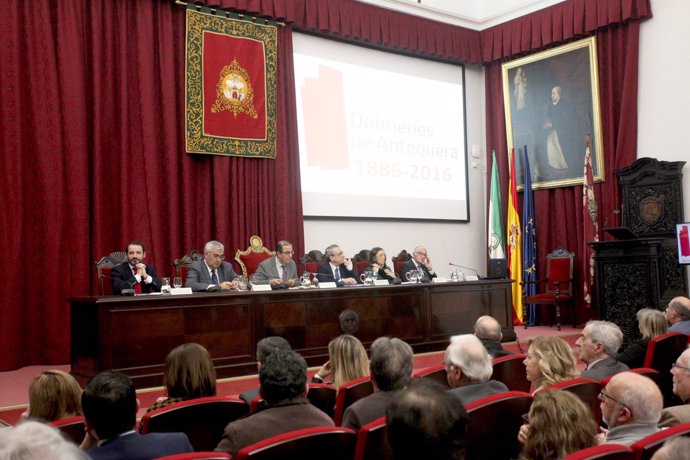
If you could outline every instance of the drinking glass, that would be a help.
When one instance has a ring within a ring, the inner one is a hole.
[[[174,288],[181,288],[182,286],[182,278],[177,276],[173,278],[173,284]]]
[[[300,280],[301,285],[305,288],[310,287],[311,283],[311,274],[308,272],[304,272],[301,277]]]
[[[169,294],[171,291],[170,278],[168,277],[163,277],[162,280],[161,293],[164,294]]]
[[[242,291],[247,290],[248,286],[247,285],[247,280],[243,277],[245,276],[238,276],[236,279],[237,283],[236,286],[236,290],[238,291]]]

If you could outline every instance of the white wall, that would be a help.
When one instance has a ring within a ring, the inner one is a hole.
[[[468,224],[438,222],[343,220],[327,220],[309,219],[304,222],[305,250],[318,249],[322,251],[330,244],[336,243],[341,245],[350,257],[360,250],[380,246],[386,250],[389,260],[402,249],[412,251],[417,244],[425,245],[436,270],[441,276],[448,276],[448,261],[475,268],[481,273],[485,275],[486,241],[486,185],[485,119],[484,98],[484,73],[482,67],[467,65],[466,70],[467,130],[468,148],[471,153],[473,144],[480,148],[480,158],[476,159],[470,156],[468,160],[469,184],[470,220]]]

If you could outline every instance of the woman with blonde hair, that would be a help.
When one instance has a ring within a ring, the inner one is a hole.
[[[330,379],[337,389],[344,384],[355,379],[369,375],[369,362],[366,351],[360,340],[351,335],[343,334],[331,341],[328,346],[329,356],[329,361],[324,364],[317,372],[312,379],[313,382],[320,383]]]
[[[174,403],[196,398],[216,396],[216,373],[209,351],[198,343],[185,343],[172,350],[167,356],[165,362],[163,384],[167,395],[160,398],[146,411],[149,412],[167,406]]]
[[[589,408],[575,395],[567,391],[556,389],[547,389],[536,394],[529,411],[528,424],[522,425],[517,439],[524,445],[519,458],[523,460],[547,460],[564,457],[570,454],[597,444],[598,427]]]
[[[649,342],[652,338],[668,333],[668,324],[665,315],[661,311],[651,308],[643,308],[637,312],[636,316],[641,337],[633,341],[623,350],[616,355],[615,359],[625,364],[630,368],[636,368],[643,367],[647,348]]]
[[[575,378],[579,375],[576,365],[576,361],[571,348],[564,340],[558,337],[550,336],[543,336],[530,339],[526,358],[523,362],[526,368],[527,379],[534,385],[534,394],[544,387],[558,382]]]
[[[69,374],[59,370],[48,370],[35,377],[29,387],[29,407],[23,416],[27,418],[47,422],[51,422],[65,418],[82,415],[81,402],[81,395],[82,391],[76,379]]]

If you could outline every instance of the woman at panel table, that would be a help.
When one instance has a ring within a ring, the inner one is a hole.
[[[375,279],[387,280],[391,284],[395,283],[399,279],[391,268],[386,263],[386,253],[381,247],[375,247],[371,249],[369,257],[369,266],[366,271],[371,271]]]

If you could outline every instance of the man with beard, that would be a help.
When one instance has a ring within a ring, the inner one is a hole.
[[[114,267],[111,272],[113,290],[113,294],[120,295],[123,290],[130,289],[137,293],[142,293],[159,292],[162,284],[161,279],[157,277],[156,272],[153,266],[144,264],[144,260],[146,255],[144,243],[135,240],[129,242],[126,248],[127,261]]]

